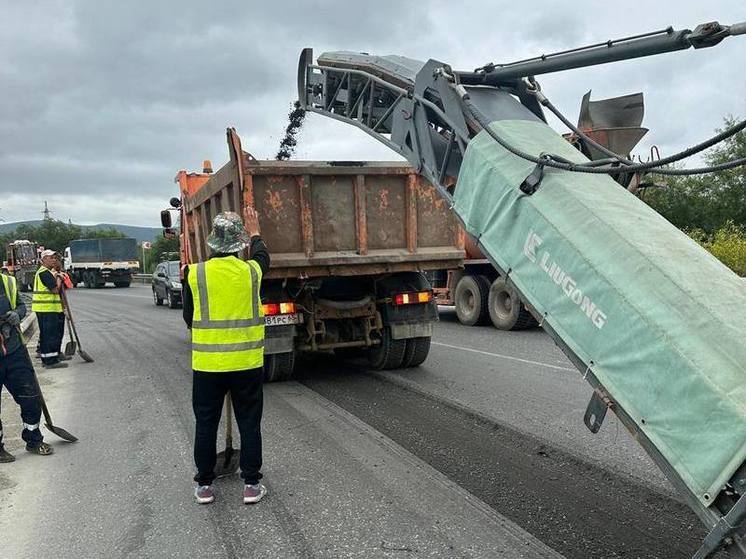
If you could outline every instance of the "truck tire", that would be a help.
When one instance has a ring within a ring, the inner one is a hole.
[[[126,288],[130,287],[130,282],[128,281],[117,281],[119,282],[114,282],[115,287],[120,288]]]
[[[498,277],[492,284],[489,291],[488,304],[490,318],[494,326],[501,330],[521,330],[531,328],[537,326],[538,324],[532,315],[527,311],[515,289],[505,281],[504,277]]]
[[[293,375],[295,363],[295,351],[284,353],[265,355],[264,359],[263,376],[263,381],[266,383],[289,380]]]
[[[167,295],[168,303],[169,308],[174,309],[178,308],[178,301],[175,297],[173,293],[169,291],[167,291]]]
[[[407,339],[395,340],[392,338],[390,329],[387,325],[382,329],[381,344],[368,350],[368,360],[371,367],[377,370],[384,370],[401,368],[403,361],[407,345]]]
[[[90,289],[94,287],[94,283],[93,278],[91,273],[85,272],[83,275],[83,281],[85,288]]]
[[[153,292],[153,296],[154,302],[156,306],[162,306],[163,304],[163,299],[158,296],[156,290],[154,289],[151,291]]]
[[[482,325],[487,324],[489,319],[488,303],[488,299],[490,288],[489,280],[485,277],[480,275],[465,275],[459,281],[456,287],[454,297],[454,303],[456,312],[459,322],[467,326]]]
[[[431,337],[423,337],[411,338],[406,340],[406,349],[402,364],[402,368],[407,368],[416,367],[422,364],[426,359],[429,353],[431,342]]]

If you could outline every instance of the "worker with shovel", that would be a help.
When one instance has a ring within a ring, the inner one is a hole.
[[[183,285],[183,316],[192,333],[193,401],[196,426],[194,455],[197,468],[195,498],[199,504],[213,503],[215,496],[212,484],[216,476],[216,464],[220,467],[216,453],[216,440],[225,396],[229,393],[241,437],[240,466],[244,482],[243,503],[257,503],[266,494],[266,487],[260,483],[262,462],[261,423],[263,404],[262,378],[263,374],[264,322],[259,291],[262,277],[269,269],[269,253],[259,234],[258,216],[254,209],[247,207],[244,214],[246,228],[238,214],[223,211],[214,218],[212,231],[206,242],[214,252],[208,261],[190,265],[185,269]],[[245,261],[238,258],[239,253],[249,246],[249,259]],[[226,421],[233,422],[229,414]]]
[[[39,391],[32,366],[19,331],[19,324],[26,314],[26,307],[23,301],[18,297],[15,278],[1,274],[0,299],[0,392],[4,385],[20,407],[23,424],[22,438],[26,443],[26,450],[39,455],[49,455],[53,453],[52,447],[43,441],[40,425],[42,410]],[[15,461],[14,456],[5,450],[3,443],[3,428],[0,420],[0,464]]]
[[[40,353],[44,368],[56,368],[67,367],[66,363],[60,361],[66,357],[60,355],[59,349],[63,335],[64,317],[60,292],[62,284],[62,278],[54,272],[56,253],[51,250],[44,250],[41,254],[41,260],[42,264],[36,273],[33,290],[32,309],[37,315],[39,330]]]

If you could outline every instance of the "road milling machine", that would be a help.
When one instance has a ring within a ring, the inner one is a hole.
[[[312,49],[302,51],[298,71],[299,100],[304,109],[355,125],[401,155],[438,190],[478,248],[521,298],[527,310],[565,352],[594,390],[583,419],[589,430],[597,433],[608,410],[614,412],[674,485],[710,531],[694,557],[705,558],[720,550],[732,558],[746,556],[746,283],[632,193],[651,175],[679,175],[718,171],[746,165],[746,158],[707,168],[679,168],[669,165],[703,150],[746,128],[746,120],[683,152],[648,162],[634,162],[626,155],[641,133],[639,126],[610,126],[606,135],[573,124],[546,98],[534,76],[681,50],[713,47],[728,37],[746,33],[746,23],[727,26],[714,22],[683,30],[666,29],[505,64],[490,63],[471,71],[458,71],[442,61],[341,52],[323,53],[314,64]],[[575,147],[546,124],[545,110],[554,113],[570,130]],[[620,108],[628,115],[636,110],[634,97]]]

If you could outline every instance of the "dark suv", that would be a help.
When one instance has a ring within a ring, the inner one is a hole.
[[[164,300],[167,300],[170,308],[177,308],[182,301],[182,287],[180,273],[180,261],[169,261],[158,264],[153,274],[152,281],[152,288],[154,301],[156,305],[163,305]]]

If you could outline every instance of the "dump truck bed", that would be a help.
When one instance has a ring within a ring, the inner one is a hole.
[[[212,220],[217,213],[228,210],[240,213],[245,205],[253,206],[258,211],[262,236],[272,255],[271,269],[266,278],[321,277],[335,275],[369,275],[393,272],[426,270],[459,266],[464,258],[464,235],[444,200],[439,197],[430,183],[416,174],[409,164],[394,162],[257,161],[245,152],[235,150],[231,161],[213,174],[187,174],[182,171],[177,177],[182,189],[185,221],[183,245],[191,262],[203,261],[210,255],[206,240]],[[240,167],[235,156],[241,152]]]

